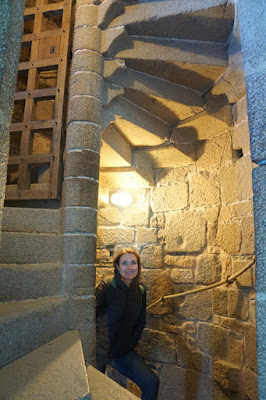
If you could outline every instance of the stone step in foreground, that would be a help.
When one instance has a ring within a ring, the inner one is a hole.
[[[24,355],[60,335],[64,333],[69,329],[68,312],[68,303],[66,298],[53,297],[55,298],[42,298],[35,300],[27,300],[18,302],[4,303],[0,303],[0,366],[3,366]]]
[[[91,366],[87,366],[87,373],[89,381],[89,384],[91,392],[91,400],[137,400],[138,398],[133,394],[99,371]]]
[[[60,294],[62,281],[62,265],[58,263],[46,264],[0,264],[0,302],[6,302],[16,300],[32,299],[41,297],[56,296]]]
[[[8,400],[73,400],[87,400],[91,399],[82,348],[78,332],[73,330],[58,337],[1,369],[0,374],[0,398]]]

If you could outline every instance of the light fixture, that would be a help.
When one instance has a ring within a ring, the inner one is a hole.
[[[133,200],[133,197],[131,193],[127,191],[122,190],[120,191],[115,191],[111,193],[110,194],[110,200],[112,204],[118,207],[124,208],[128,207],[132,204]]]

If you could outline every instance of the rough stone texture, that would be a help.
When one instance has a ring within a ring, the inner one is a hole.
[[[103,80],[102,76],[90,71],[78,72],[72,75],[71,82],[71,87],[69,95],[70,98],[76,95],[90,95],[100,99],[103,91]]]
[[[152,208],[154,212],[173,211],[181,209],[186,207],[188,203],[188,187],[186,183],[178,182],[177,181],[176,185],[166,186],[161,186],[157,187],[153,190],[152,197]]]
[[[227,301],[228,303],[227,296],[227,290],[219,288],[215,288],[217,289],[213,289],[212,293],[213,309],[214,314],[222,315],[223,316],[227,316]]]
[[[194,365],[193,359],[191,351],[191,347],[189,341],[190,340],[194,341],[194,338],[188,336],[186,340],[183,336],[177,335],[176,338],[176,349],[177,365],[183,367],[192,368]]]
[[[153,214],[150,221],[150,226],[156,228],[164,228],[165,224],[165,217],[163,213],[159,213],[157,214]]]
[[[210,372],[210,358],[204,354],[196,351],[192,353],[193,361],[193,365],[196,370],[205,374],[209,374]]]
[[[204,254],[199,257],[198,260],[195,277],[197,283],[203,284],[205,285],[209,285],[219,281],[221,277],[221,264],[220,260],[218,256],[214,254]]]
[[[230,329],[231,331],[232,336],[236,338],[242,338],[244,329],[243,324],[241,321],[236,320],[232,318],[222,318],[221,321],[221,327],[223,327],[227,329]]]
[[[95,340],[96,336],[95,331],[95,312],[89,312],[89,310],[95,310],[95,296],[84,296],[82,297],[72,297],[69,302],[70,329],[78,329],[80,336],[85,359],[86,362],[94,365],[95,361]]]
[[[83,150],[77,150],[66,154],[65,161],[66,159],[66,166],[64,172],[65,177],[70,176],[90,177],[98,181],[99,175],[99,154],[93,151]]]
[[[152,187],[154,183],[153,178],[149,173],[148,177],[145,170],[141,170],[141,174],[139,174],[138,169],[130,170],[131,171],[121,169],[119,172],[115,171],[100,171],[100,189],[109,187],[113,189],[121,189],[121,187],[124,189],[146,188],[147,188],[151,185]]]
[[[196,252],[202,250],[205,244],[206,239],[205,234],[206,224],[204,218],[204,213],[200,212],[195,212],[185,211],[181,213],[168,213],[166,216],[166,227],[165,231],[166,251],[169,252],[182,252],[186,251],[191,252]]]
[[[127,31],[124,26],[117,26],[119,27],[109,28],[107,29],[102,31],[101,50],[102,54],[106,56],[108,58],[112,58],[117,53],[120,48],[126,44],[130,44],[130,42]]]
[[[73,52],[85,49],[98,51],[101,47],[101,31],[96,27],[90,27],[86,26],[77,29],[74,36],[73,48]]]
[[[154,331],[149,329],[145,329],[142,336],[141,340],[138,346],[138,351],[140,351],[143,357],[151,360],[173,364],[176,362],[176,348],[174,339],[170,335],[163,332]]]
[[[264,377],[265,375],[264,373],[266,369],[266,365],[265,356],[266,348],[265,335],[266,327],[265,314],[265,310],[266,294],[259,292],[257,292],[256,297],[256,312],[257,344],[257,352],[258,374],[258,383],[259,397],[263,396],[266,392],[266,385]]]
[[[241,200],[241,184],[239,176],[238,171],[235,165],[231,164],[230,165],[226,165],[221,167],[220,171],[221,193],[222,202],[225,203],[229,203],[234,202],[238,200]]]
[[[145,168],[149,169],[151,165],[154,168],[173,168],[183,166],[188,166],[194,163],[193,160],[195,160],[195,146],[190,144],[188,145],[181,144],[175,146],[167,147],[163,147],[159,149],[155,150],[134,150],[134,163],[138,164],[139,162],[142,167],[145,171]]]
[[[255,283],[255,275],[254,266],[253,266],[238,277],[237,278],[237,282],[240,286],[253,287],[254,287]],[[233,259],[232,266],[232,274],[236,273],[237,272],[246,266],[251,260],[245,259]]]
[[[182,399],[204,399],[211,398],[213,395],[212,382],[208,379],[206,375],[197,372],[190,369],[183,369],[177,366],[175,366],[164,364],[163,368],[160,375],[160,385],[159,389],[158,400],[176,400],[177,394]]]
[[[227,355],[228,349],[228,339],[226,330],[217,326],[209,324],[203,323],[198,323],[198,341],[200,349],[204,352],[210,355],[223,358]]]
[[[113,277],[114,275],[113,268],[104,268],[100,266],[96,268],[96,276],[95,281],[96,279],[95,286],[97,287],[103,281],[107,281]]]
[[[249,398],[249,399],[254,400],[259,400],[259,397],[257,389],[258,385],[258,378],[256,374],[247,368],[244,368],[243,373],[243,380],[244,388],[245,392]]]
[[[231,142],[231,137],[229,129],[227,132],[220,136],[216,137],[211,140],[205,142],[197,147],[197,164],[198,168],[203,169],[210,167],[218,166],[227,161],[231,161],[232,157]]]
[[[239,339],[236,339],[232,337],[229,339],[228,354],[228,358],[227,356],[228,361],[236,365],[240,368],[242,367],[244,359],[244,351],[243,340]]]
[[[150,228],[140,227],[136,229],[136,238],[137,242],[141,245],[143,244],[144,245],[150,243],[156,243],[157,239],[157,229],[153,228]]]
[[[91,394],[91,400],[109,400],[110,398],[113,400],[136,400],[139,398],[121,386],[112,379],[108,378],[107,376],[96,369],[89,365],[87,369],[87,372]]]
[[[220,191],[218,177],[214,174],[210,174],[207,170],[197,175],[194,175],[190,182],[191,198],[191,202],[192,206],[197,207],[209,205],[211,206],[220,203]]]
[[[210,290],[205,292],[186,296],[185,300],[183,304],[179,306],[178,314],[182,317],[187,318],[206,321],[210,319],[212,314],[212,302]]]
[[[72,97],[69,101],[68,123],[76,121],[81,122],[79,121],[92,122],[101,125],[102,123],[102,106],[101,102],[97,99],[93,97],[89,96],[75,96],[77,97]]]
[[[60,233],[60,228],[61,210],[29,208],[8,207],[4,207],[4,216],[3,221],[2,230],[6,232],[29,232],[56,233]]]
[[[218,227],[217,237],[217,241],[219,245],[223,250],[229,254],[238,254],[240,250],[241,238],[240,227],[238,223],[229,223],[227,224],[220,224]]]
[[[175,268],[173,269],[172,269],[170,274],[170,278],[173,283],[181,283],[179,282],[186,283],[194,283],[194,274],[192,270],[190,269],[179,269]]]
[[[253,371],[253,372],[257,373],[257,367],[256,346],[256,329],[255,325],[247,324],[245,326],[244,344],[246,360],[247,367]]]
[[[228,290],[228,315],[237,319],[239,319],[245,321],[248,319],[248,299],[246,295],[240,290],[236,290],[232,289],[233,290]]]
[[[96,216],[97,211],[88,207],[78,207],[72,206],[74,207],[65,207],[63,210],[64,232],[69,233],[76,233],[80,232],[85,233],[89,233],[87,232],[94,233],[96,230],[96,225],[97,221]]]
[[[2,263],[34,264],[60,262],[62,259],[62,237],[56,234],[43,234],[7,232],[2,232],[2,238],[0,258]]]
[[[188,268],[192,268],[196,267],[196,257],[186,256],[176,256],[166,255],[165,258],[165,265],[174,266],[172,267]]]
[[[250,138],[251,142],[251,150],[252,160],[257,163],[261,160],[265,160],[266,156],[266,153],[264,149],[265,135],[265,117],[264,104],[265,82],[266,82],[264,73],[258,70],[258,71],[248,75],[246,75],[247,99],[248,101],[248,109],[249,127],[251,134]],[[256,93],[256,96],[253,94]]]
[[[66,265],[64,273],[65,273],[64,291],[65,295],[70,296],[81,296],[94,295],[95,289],[95,269],[94,265]]]
[[[28,299],[32,299],[40,297],[55,296],[60,294],[62,286],[62,264],[28,264],[24,265],[4,264],[0,264],[0,271],[1,275],[0,284],[0,302]]]
[[[100,127],[89,122],[83,122],[77,121],[79,122],[73,122],[69,125],[67,129],[66,142],[66,150],[79,149],[79,148],[84,149],[90,149],[99,152],[100,146]]]
[[[94,264],[95,260],[95,255],[96,237],[92,235],[82,235],[82,232],[77,234],[71,234],[65,235],[64,240],[64,259],[67,260],[67,264]]]
[[[251,217],[242,218],[241,223],[241,233],[242,237],[241,246],[241,254],[254,254],[255,250],[255,239],[254,224],[254,220],[253,216]]]
[[[1,397],[25,400],[27,399],[54,398],[61,400],[70,400],[79,398],[86,399],[91,398],[86,396],[90,391],[84,365],[84,358],[78,332],[70,331],[46,344],[2,369],[0,375]]]
[[[167,168],[155,170],[155,182],[161,186],[166,185],[166,186],[171,185],[176,185],[178,181],[179,182],[184,182],[186,179],[188,174],[191,173],[195,172],[195,167],[194,165],[190,165],[186,167],[173,168],[165,169]]]
[[[98,211],[98,224],[101,226],[107,226],[118,225],[121,223],[122,217],[122,211],[118,208],[110,206],[105,207],[107,208],[100,208]]]
[[[253,180],[254,202],[255,231],[255,235],[256,265],[257,265],[256,272],[256,290],[261,293],[266,294],[266,276],[264,267],[266,264],[265,237],[265,231],[266,225],[265,221],[266,209],[266,166],[261,166],[253,170]],[[265,396],[266,394],[266,384],[265,386]],[[265,364],[265,372],[266,370],[266,362]]]
[[[78,72],[81,71],[90,71],[98,73],[101,75],[103,74],[103,58],[101,54],[95,51],[87,49],[83,49],[81,50],[77,50],[73,55],[72,63],[71,65],[71,69],[72,73]]]
[[[240,124],[235,126],[232,133],[233,141],[233,148],[237,150],[241,149],[244,155],[249,154],[250,152],[250,143],[249,132],[248,121],[246,120],[241,123]]]
[[[98,238],[99,244],[103,244],[108,245],[120,243],[128,244],[133,243],[134,239],[134,230],[133,228],[115,227],[117,228],[112,227],[108,228],[109,227],[99,227],[98,234]]]
[[[163,295],[161,294],[168,295],[172,294],[172,288],[169,279],[169,271],[165,270],[164,271],[154,270],[156,271],[148,270],[142,270],[142,280],[147,290],[147,304],[148,306],[160,298]],[[151,314],[160,315],[169,314],[172,310],[172,305],[171,300],[167,300],[162,303],[162,302],[153,307],[148,311]]]
[[[253,167],[252,162],[249,155],[246,156],[244,156],[238,160],[237,160],[236,164],[238,172],[240,182],[241,192],[241,199],[244,200],[251,200],[252,198],[252,169]]]
[[[233,106],[232,109],[234,121],[234,125],[236,126],[244,121],[247,121],[247,101],[246,96],[242,96]]]
[[[14,8],[8,0],[2,0],[0,7],[0,21],[1,25],[0,36],[0,87],[1,91],[0,108],[0,147],[1,151],[0,156],[0,223],[0,229],[2,225],[2,211],[4,203],[6,178],[9,149],[9,134],[8,130],[11,119],[17,72],[21,42],[21,37],[23,29],[23,22],[24,0],[19,0]]]
[[[146,226],[148,223],[149,213],[149,209],[147,205],[143,205],[135,206],[133,204],[133,206],[129,208],[124,210],[124,222],[125,226]]]
[[[98,26],[102,28],[102,29],[107,28],[112,20],[116,17],[122,14],[125,10],[125,6],[122,0],[109,0],[109,1],[102,3],[98,9]]]
[[[0,305],[2,321],[1,322],[2,326],[0,342],[1,346],[0,353],[1,357],[0,364],[2,366],[23,355],[61,334],[65,332],[69,329],[68,318],[68,305],[66,299],[58,298],[27,300],[16,302],[3,303]]]
[[[125,139],[116,129],[112,128],[112,126],[108,126],[104,131],[102,137],[102,141],[101,154],[102,154],[100,162],[100,168],[128,167],[131,166],[131,158],[132,160],[131,148],[129,144]]]
[[[98,182],[94,180],[85,178],[73,177],[73,178],[65,180],[63,184],[63,193],[62,204],[65,206],[80,206],[97,208],[98,192]]]
[[[214,364],[214,370],[213,375],[215,380],[222,386],[226,389],[228,389],[234,392],[236,392],[240,391],[241,387],[241,370],[233,364],[223,361],[215,361]]]
[[[79,27],[83,27],[84,25],[88,25],[93,26],[97,25],[98,7],[92,4],[85,4],[82,6],[77,7],[75,18],[75,30]]]
[[[160,246],[150,245],[146,245],[143,249],[141,256],[141,261],[143,268],[161,268],[163,265],[163,257],[162,259],[163,254],[162,247]]]

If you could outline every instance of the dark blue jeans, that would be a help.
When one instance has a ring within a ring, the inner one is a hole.
[[[103,356],[97,355],[97,369],[104,373],[105,369],[107,363],[134,382],[141,388],[142,392],[142,400],[156,400],[159,386],[159,380],[157,376],[143,360],[134,350],[130,350],[130,351],[123,355],[118,358],[115,358],[108,360]]]

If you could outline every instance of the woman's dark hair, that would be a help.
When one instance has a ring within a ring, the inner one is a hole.
[[[125,248],[121,250],[120,250],[115,256],[113,260],[113,265],[115,273],[118,273],[117,266],[119,265],[120,259],[123,254],[129,253],[133,254],[137,257],[138,267],[138,272],[137,276],[133,279],[132,284],[133,286],[138,285],[139,285],[141,269],[141,264],[139,254],[134,250],[130,248]]]

